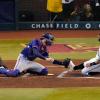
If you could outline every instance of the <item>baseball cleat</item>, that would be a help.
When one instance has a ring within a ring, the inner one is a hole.
[[[69,66],[70,71],[74,70],[75,64],[74,65],[73,61],[70,60],[69,64],[68,68]]]
[[[64,68],[69,68],[70,70],[74,70],[73,69],[75,65],[71,59],[67,58],[65,60],[64,58],[63,65],[66,67]]]

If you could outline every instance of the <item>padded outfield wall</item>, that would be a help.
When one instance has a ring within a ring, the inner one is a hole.
[[[80,21],[76,22],[77,21],[73,22],[50,22],[49,19],[49,13],[46,9],[47,4],[47,0],[0,0],[0,30],[17,30],[22,29],[20,30],[27,29],[100,29],[100,21],[84,22],[84,21],[82,22],[78,22]]]

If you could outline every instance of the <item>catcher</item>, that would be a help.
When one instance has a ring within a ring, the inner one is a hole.
[[[6,76],[10,76],[15,77],[20,76],[20,75],[28,73],[40,75],[48,75],[48,68],[47,68],[44,66],[35,61],[36,58],[39,58],[43,60],[48,61],[54,64],[62,65],[67,66],[65,65],[67,64],[62,61],[54,60],[54,58],[51,58],[49,55],[49,53],[47,49],[48,46],[52,46],[52,45],[54,41],[54,35],[53,35],[50,33],[46,33],[44,34],[38,39],[34,39],[29,43],[25,46],[19,55],[16,63],[14,69],[10,70],[5,68],[6,67],[0,67],[0,74],[5,74]]]

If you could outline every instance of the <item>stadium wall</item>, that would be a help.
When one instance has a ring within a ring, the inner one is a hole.
[[[1,4],[3,3],[2,7],[6,7],[6,9],[10,7],[10,9],[8,9],[8,13],[7,12],[7,10],[5,14],[4,16],[1,12],[3,11],[4,12],[3,10],[0,11],[0,15],[1,14],[3,15],[5,19],[7,19],[9,15],[9,18],[10,20],[11,18],[11,21],[5,20],[6,21],[2,22],[0,22],[0,30],[16,30],[33,29],[100,29],[100,23],[99,21],[87,22],[49,22],[48,13],[48,11],[46,9],[47,0],[0,0],[0,4]],[[13,11],[12,12],[12,13],[9,12]],[[8,14],[7,16],[6,14],[7,14]],[[2,19],[0,20],[2,21]],[[6,6],[7,5],[9,6]],[[3,8],[0,8],[1,9]]]

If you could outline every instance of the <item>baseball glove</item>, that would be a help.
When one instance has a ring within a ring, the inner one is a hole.
[[[70,61],[70,60],[71,59],[67,58],[63,60],[63,65],[66,67],[64,68],[68,68]]]

